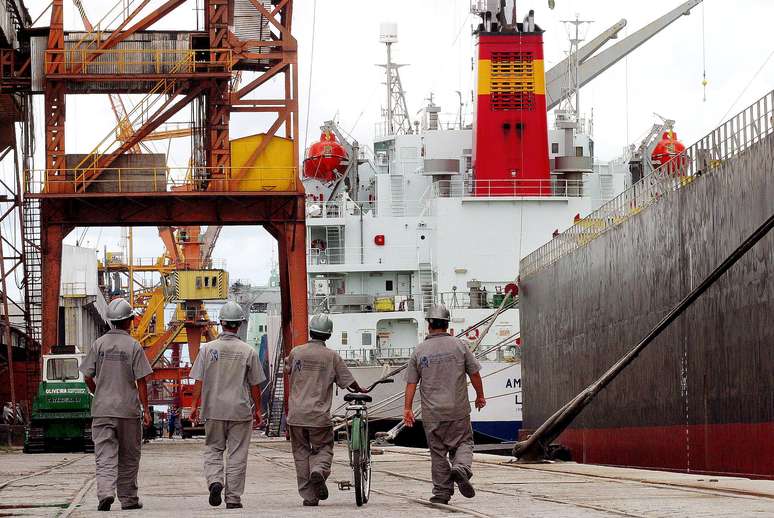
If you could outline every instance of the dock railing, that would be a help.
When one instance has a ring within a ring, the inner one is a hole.
[[[698,176],[711,173],[728,160],[743,153],[751,147],[774,133],[774,90],[728,120],[677,156],[637,182],[630,188],[611,200],[541,247],[522,259],[520,263],[520,273],[522,277],[532,274],[552,264],[562,257],[579,248],[653,204],[659,202],[670,192],[683,188],[688,185]]]

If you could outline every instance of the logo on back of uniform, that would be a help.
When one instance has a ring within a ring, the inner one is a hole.
[[[300,359],[296,359],[294,362],[293,368],[292,370],[296,372],[301,371],[303,366],[302,362]]]
[[[420,359],[420,368],[424,368],[429,367],[430,362],[428,357],[426,356],[422,356]]]
[[[217,350],[215,349],[210,349],[210,353],[211,361],[216,362],[214,361],[218,361],[219,357],[219,354]]]

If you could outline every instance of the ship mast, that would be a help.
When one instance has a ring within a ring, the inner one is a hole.
[[[570,33],[569,38],[570,46],[567,63],[567,86],[560,106],[560,110],[564,118],[575,122],[576,128],[580,130],[580,75],[579,44],[585,39],[580,34],[580,26],[593,23],[591,20],[580,20],[577,14],[575,20],[562,20],[563,24],[574,27],[574,34]]]
[[[397,43],[397,23],[382,23],[380,27],[380,42],[385,44],[387,53],[387,62],[378,66],[383,67],[385,71],[386,99],[386,108],[382,110],[382,114],[384,122],[384,131],[388,135],[413,134],[412,123],[409,117],[405,96],[398,70],[405,65],[397,64],[392,61],[392,44]]]

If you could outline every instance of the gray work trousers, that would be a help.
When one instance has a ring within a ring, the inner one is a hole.
[[[317,487],[309,480],[312,472],[320,472],[326,481],[330,474],[333,457],[334,436],[332,427],[305,427],[288,425],[297,477],[298,491],[301,497],[305,500],[312,502],[318,501]]]
[[[431,471],[434,495],[446,499],[450,498],[454,492],[454,483],[451,477],[452,468],[460,469],[469,480],[472,476],[473,447],[474,443],[470,417],[453,421],[432,422],[422,421],[431,457]]]
[[[205,424],[205,432],[204,473],[208,487],[215,482],[223,483],[226,503],[241,503],[241,496],[244,491],[249,445],[252,432],[252,421],[229,421],[208,419]],[[224,480],[224,452],[226,457],[225,478]]]
[[[94,417],[92,421],[92,437],[94,444],[96,471],[97,496],[100,500],[117,495],[122,507],[130,506],[139,503],[137,479],[141,453],[142,431],[142,424],[139,418]]]

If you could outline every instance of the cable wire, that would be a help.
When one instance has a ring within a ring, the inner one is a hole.
[[[722,125],[728,115],[739,101],[744,95],[752,84],[763,70],[774,55],[774,50],[772,50],[764,61],[763,63],[753,76],[748,82],[745,87],[740,94],[736,99],[731,105],[716,126]]]

